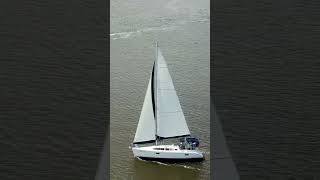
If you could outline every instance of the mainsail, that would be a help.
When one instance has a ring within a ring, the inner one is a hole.
[[[157,126],[157,136],[164,138],[174,137],[187,135],[191,134],[188,127],[177,95],[166,63],[164,58],[159,48],[157,46],[157,74],[156,78],[157,84],[157,91],[156,89],[157,97],[157,120],[156,118]]]
[[[163,56],[160,50],[157,45],[157,56],[149,82],[140,117],[134,140],[134,143],[141,143],[156,140],[156,137],[162,138],[166,138],[184,136],[190,134],[183,112],[170,75],[168,69],[167,65]]]

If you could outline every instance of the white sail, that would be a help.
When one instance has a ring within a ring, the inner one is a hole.
[[[137,128],[134,140],[134,143],[136,143],[148,141],[155,140],[155,121],[154,116],[152,99],[151,84],[152,75],[151,75],[145,97],[144,102],[140,116],[139,122]]]
[[[186,142],[184,146],[174,145],[158,145],[158,140],[165,138],[177,137],[186,135],[190,135],[190,133],[177,95],[165,61],[157,45],[156,50],[157,54],[152,73],[149,82],[144,102],[135,136],[133,143],[143,143],[155,140],[155,145],[151,146],[143,146],[141,147],[136,144],[131,148],[134,156],[140,159],[160,161],[163,160],[185,160],[190,161],[198,160],[200,161],[204,159],[203,153],[197,149],[198,146],[194,146],[187,148],[183,147],[186,145],[191,143]]]
[[[179,100],[177,95],[170,75],[168,69],[167,65],[163,56],[159,48],[158,47],[157,56],[157,72],[156,79],[157,83],[156,88],[157,97],[156,103],[157,121],[156,119],[157,125],[157,136],[165,138],[178,136],[189,135],[190,133],[189,129],[186,122],[183,112],[181,108]]]

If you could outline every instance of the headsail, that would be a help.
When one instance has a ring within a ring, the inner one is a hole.
[[[157,69],[156,81],[157,81],[156,91],[157,95],[156,94],[157,100],[156,99],[157,106],[156,114],[157,120],[156,118],[157,126],[156,124],[157,130],[157,136],[165,138],[188,135],[191,134],[188,127],[177,95],[166,63],[164,58],[159,48],[157,48],[157,61],[156,65]]]
[[[152,97],[152,73],[149,81],[148,86],[145,97],[144,102],[140,116],[139,122],[137,128],[134,140],[134,143],[141,143],[149,141],[155,140],[155,123],[153,106]]]

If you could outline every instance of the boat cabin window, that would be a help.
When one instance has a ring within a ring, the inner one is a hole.
[[[172,151],[174,149],[170,148],[152,148],[155,150],[161,150]],[[176,148],[175,150],[177,150]]]

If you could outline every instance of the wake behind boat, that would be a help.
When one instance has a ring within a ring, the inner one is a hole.
[[[133,144],[132,150],[135,157],[146,160],[173,162],[184,161],[200,161],[204,159],[203,153],[198,149],[199,145],[198,139],[190,136],[190,132],[188,127],[177,95],[166,63],[157,43],[156,46],[156,57],[148,85],[142,109]],[[162,141],[163,139],[174,138],[180,138],[180,144],[164,145]],[[141,146],[143,145],[154,141],[155,145],[148,146]]]

